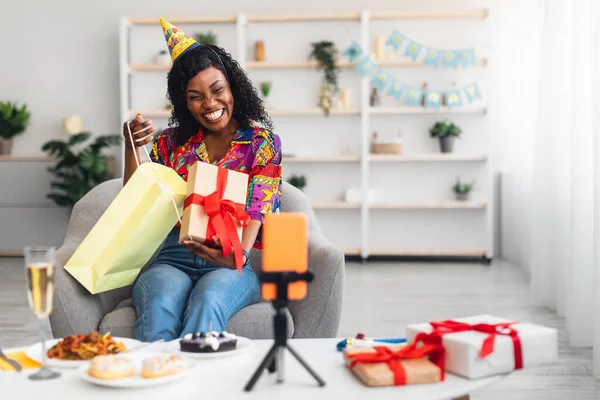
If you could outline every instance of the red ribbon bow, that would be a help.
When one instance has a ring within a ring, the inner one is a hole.
[[[387,363],[394,376],[394,385],[406,385],[407,381],[406,374],[404,367],[399,360],[419,359],[428,356],[430,361],[437,365],[440,369],[441,373],[440,380],[444,380],[445,348],[438,344],[427,344],[417,347],[417,343],[416,338],[414,343],[403,347],[396,351],[384,346],[374,346],[375,352],[355,353],[347,356],[351,361],[350,365],[352,369],[357,363]]]
[[[216,191],[207,196],[203,196],[196,193],[192,193],[185,199],[184,208],[188,208],[191,204],[202,205],[208,218],[208,224],[206,238],[209,242],[216,233],[220,241],[223,250],[223,254],[226,258],[233,250],[237,270],[240,272],[243,265],[243,256],[241,243],[238,236],[234,220],[238,221],[242,227],[246,227],[250,220],[250,216],[246,213],[244,205],[230,200],[223,199],[224,192],[227,185],[228,170],[224,168],[218,168]]]
[[[453,333],[469,331],[475,331],[488,334],[481,346],[479,354],[481,358],[485,358],[490,354],[494,352],[495,341],[496,335],[510,336],[513,342],[515,365],[515,369],[523,369],[522,345],[518,332],[510,326],[516,324],[516,322],[512,322],[493,324],[487,324],[483,323],[477,324],[471,324],[450,320],[429,323],[433,328],[433,332],[428,335],[428,341],[435,342],[441,344],[443,335]]]

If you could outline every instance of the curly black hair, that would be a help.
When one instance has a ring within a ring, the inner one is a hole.
[[[200,45],[181,56],[174,63],[168,75],[167,82],[167,97],[174,106],[169,121],[169,128],[177,130],[176,141],[179,146],[184,145],[190,138],[196,134],[201,125],[191,114],[187,107],[185,92],[189,81],[200,72],[212,66],[220,70],[228,79],[234,99],[233,118],[242,126],[247,126],[251,122],[260,123],[263,128],[273,130],[273,123],[264,109],[264,105],[256,89],[238,62],[234,60],[230,54],[220,47],[212,45]]]

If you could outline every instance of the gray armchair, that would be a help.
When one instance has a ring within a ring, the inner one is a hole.
[[[134,337],[134,324],[136,316],[131,297],[132,290],[131,286],[95,295],[91,294],[62,268],[121,189],[123,184],[119,178],[98,185],[74,206],[66,237],[62,247],[56,253],[57,262],[55,272],[55,308],[49,319],[54,337],[60,337],[97,330],[102,333],[111,332],[113,336]],[[289,337],[298,338],[336,337],[341,314],[344,276],[344,255],[342,250],[327,241],[319,227],[313,211],[307,199],[302,192],[288,183],[284,183],[281,207],[282,212],[301,212],[307,215],[309,223],[309,269],[315,273],[315,279],[309,284],[307,297],[303,300],[290,302],[288,315]],[[272,325],[273,306],[266,301],[242,309],[230,319],[226,330],[253,339],[273,338]],[[261,252],[254,249],[251,253],[252,266],[258,272],[261,267]]]

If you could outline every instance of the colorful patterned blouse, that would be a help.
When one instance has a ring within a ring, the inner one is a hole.
[[[235,135],[230,148],[221,160],[210,162],[203,139],[203,132],[201,128],[196,135],[189,139],[185,145],[177,147],[174,130],[167,129],[160,134],[154,142],[151,154],[152,161],[165,165],[175,170],[187,182],[188,168],[197,160],[249,174],[249,183],[247,195],[246,211],[252,219],[263,222],[266,214],[279,211],[282,185],[281,156],[281,142],[278,135],[254,125],[244,128],[239,128]],[[261,229],[257,237],[254,247],[261,248]]]

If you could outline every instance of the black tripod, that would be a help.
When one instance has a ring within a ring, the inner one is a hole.
[[[293,282],[302,281],[311,282],[314,275],[310,272],[303,273],[289,272],[271,272],[267,273],[263,272],[260,276],[260,281],[264,283],[274,283],[277,287],[277,298],[272,303],[276,311],[274,318],[274,330],[275,340],[273,345],[245,387],[245,391],[250,391],[253,387],[264,370],[268,366],[269,373],[277,372],[277,382],[280,383],[284,381],[284,366],[283,362],[284,350],[287,349],[298,361],[317,381],[320,387],[325,385],[325,383],[287,342],[287,333],[288,329],[285,311],[288,305],[288,285]]]

